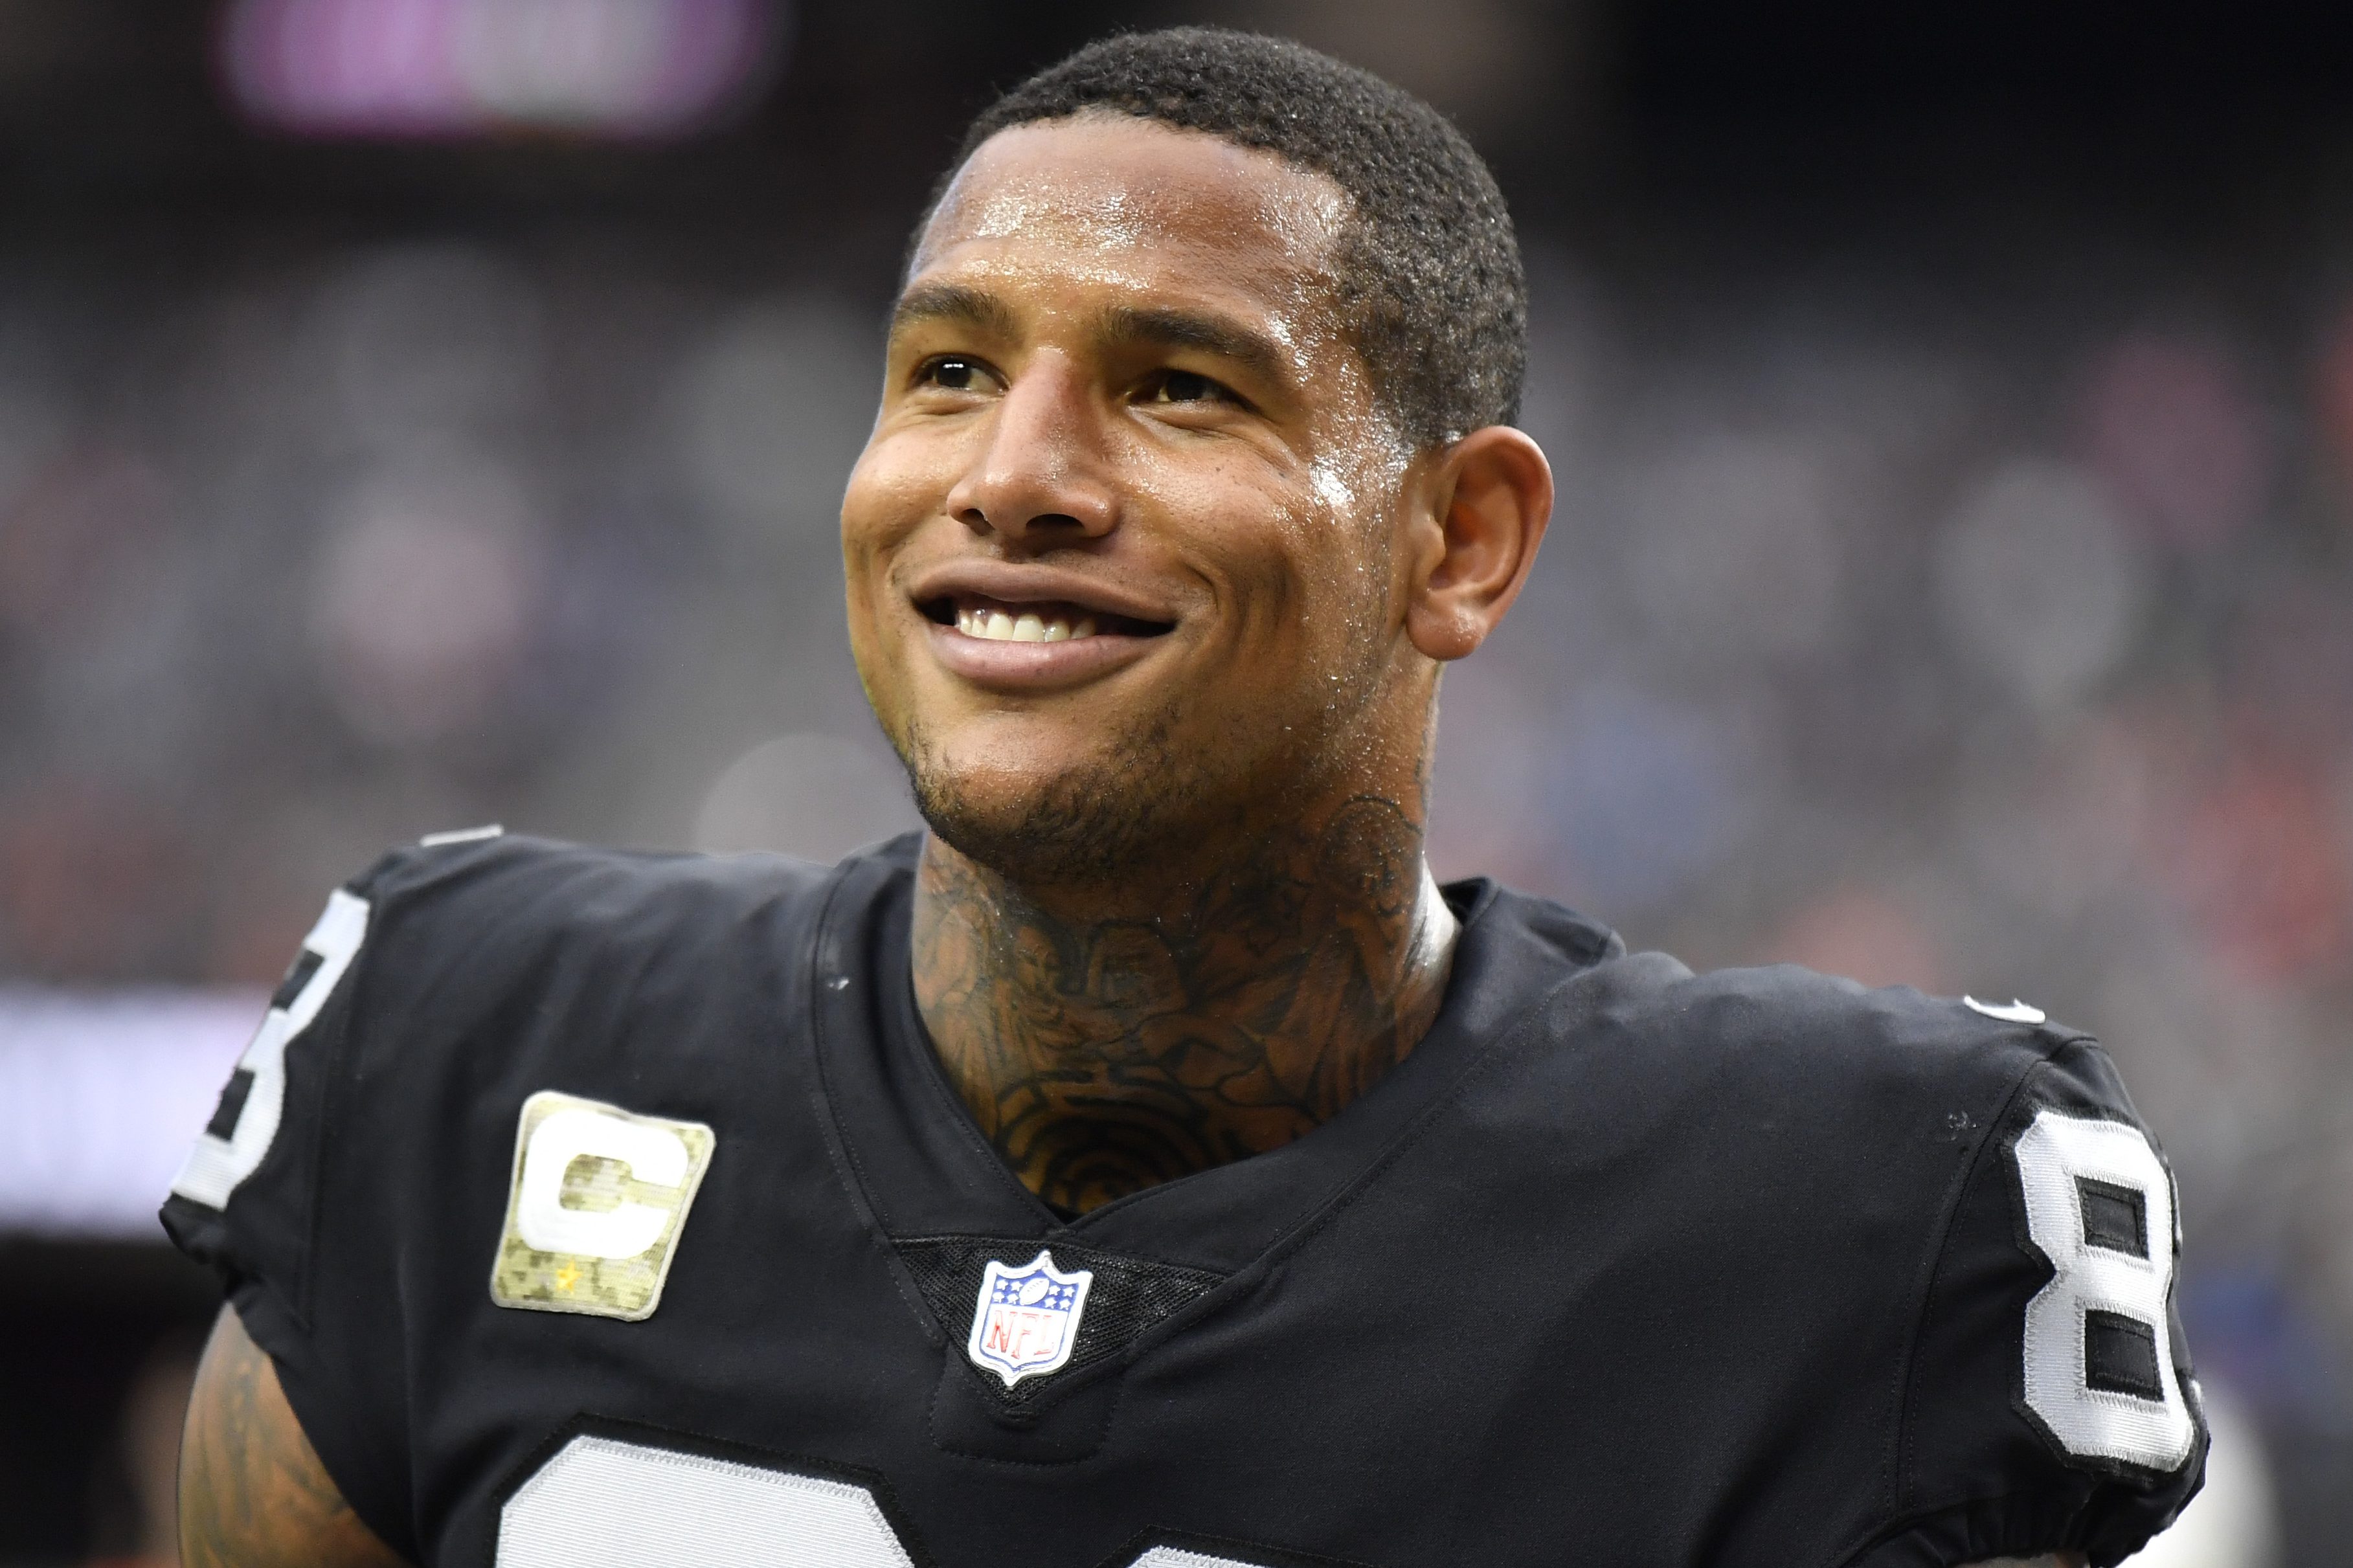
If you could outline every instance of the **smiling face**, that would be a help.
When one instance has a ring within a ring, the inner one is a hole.
[[[1419,812],[1419,776],[1436,667],[1406,636],[1398,521],[1420,467],[1383,415],[1339,314],[1336,263],[1347,203],[1333,182],[1270,154],[1133,118],[1092,115],[1000,132],[967,161],[923,235],[892,326],[881,413],[844,498],[843,526],[851,646],[869,697],[940,837],[977,860],[1037,881],[1096,879],[1360,792],[1390,795]]]

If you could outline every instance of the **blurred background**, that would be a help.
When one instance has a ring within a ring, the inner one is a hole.
[[[161,8],[107,0],[0,0],[0,1564],[171,1561],[170,1455],[212,1284],[162,1245],[153,1211],[323,893],[392,843],[480,821],[578,839],[835,855],[913,820],[842,647],[835,513],[876,394],[879,333],[905,231],[967,116],[997,89],[1113,24],[1212,19],[1293,35],[1396,78],[1453,113],[1493,160],[1522,220],[1535,315],[1527,425],[1554,456],[1562,504],[1534,583],[1502,635],[1446,682],[1434,833],[1443,874],[1501,871],[1704,966],[1773,959],[2047,1008],[2106,1039],[2179,1169],[2189,1251],[2181,1302],[2221,1427],[2214,1491],[2146,1560],[2215,1565],[2353,1563],[2353,23],[2306,6],[1761,0],[1298,0],[977,6],[936,0],[257,0]]]

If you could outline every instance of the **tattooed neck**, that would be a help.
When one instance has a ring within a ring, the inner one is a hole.
[[[1141,910],[1114,898],[1034,897],[934,837],[927,842],[916,891],[913,967],[919,1008],[946,1071],[988,1137],[1029,1187],[1054,1205],[1082,1212],[1141,1188],[1283,1144],[1326,1120],[1401,1060],[1427,1030],[1441,1002],[1456,926],[1424,864],[1420,826],[1392,801],[1364,796],[1346,802],[1314,831],[1292,827],[1260,838],[1240,861]]]

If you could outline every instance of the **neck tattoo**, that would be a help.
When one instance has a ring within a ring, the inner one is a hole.
[[[1090,914],[1070,900],[1035,899],[934,838],[927,842],[914,903],[913,973],[919,1008],[949,1078],[996,1148],[1034,1193],[1060,1208],[1082,1212],[1155,1184],[1282,1145],[1328,1119],[1399,1062],[1427,1031],[1442,1000],[1457,927],[1423,861],[1421,827],[1394,802],[1358,796],[1314,830],[1289,827],[1262,837],[1235,867],[1189,884],[1155,913],[1104,900]]]

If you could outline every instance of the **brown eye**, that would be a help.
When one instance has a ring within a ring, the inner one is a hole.
[[[976,389],[985,372],[977,363],[966,358],[946,356],[930,362],[920,374],[919,380],[947,390],[965,391]]]
[[[1171,371],[1162,377],[1156,389],[1156,401],[1182,403],[1217,400],[1222,395],[1222,389],[1208,377],[1195,373]]]

